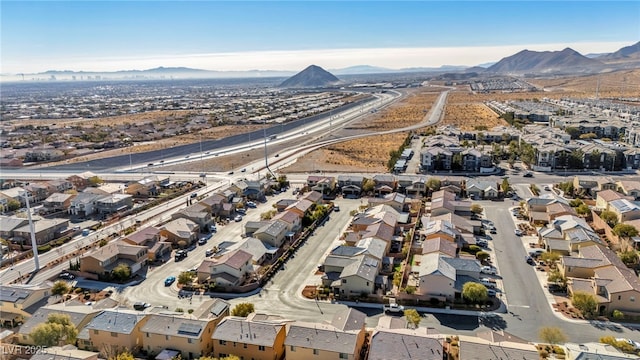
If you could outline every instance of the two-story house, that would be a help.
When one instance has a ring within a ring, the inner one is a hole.
[[[160,228],[161,232],[160,231],[161,236],[165,237],[168,241],[176,245],[180,245],[183,241],[184,246],[188,246],[197,240],[200,228],[196,223],[191,220],[183,218],[177,218],[170,221]]]
[[[134,233],[125,236],[122,241],[129,244],[139,246],[145,246],[148,250],[149,261],[161,260],[166,257],[170,256],[172,248],[170,242],[165,241],[166,239],[162,237],[160,229],[150,226],[142,229]]]
[[[210,354],[213,350],[213,344],[212,335],[218,321],[215,319],[205,319],[189,318],[185,315],[163,314],[148,314],[144,325],[140,326],[140,331],[144,350],[151,354],[158,354],[166,349],[170,349],[178,351],[184,359],[200,358],[206,354]]]
[[[212,336],[214,349],[213,356],[222,358],[232,354],[245,359],[266,360],[274,360],[283,359],[285,354],[286,322],[282,320],[256,319],[257,315],[254,313],[245,318],[231,316],[227,317],[220,322],[216,328]]]
[[[80,259],[80,271],[95,274],[101,277],[109,278],[114,268],[121,264],[128,266],[133,274],[142,268],[148,262],[148,249],[143,246],[130,245],[122,241],[114,241],[88,254],[83,255]]]
[[[78,348],[83,350],[96,351],[105,357],[125,351],[136,352],[140,351],[143,346],[143,336],[140,330],[147,320],[147,316],[143,313],[126,309],[117,308],[104,310],[93,318],[78,335]]]
[[[202,282],[209,281],[221,286],[233,286],[240,285],[253,271],[252,260],[253,258],[251,254],[241,249],[237,249],[229,252],[217,258],[211,259],[205,259],[200,265],[197,270],[198,281]]]

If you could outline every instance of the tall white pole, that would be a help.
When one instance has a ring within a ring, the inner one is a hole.
[[[35,272],[39,271],[40,268],[38,254],[37,245],[32,217],[28,196],[28,192],[25,191],[24,194],[27,209],[28,221],[29,224],[31,241],[35,265]]]

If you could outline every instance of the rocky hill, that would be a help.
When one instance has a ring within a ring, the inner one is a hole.
[[[640,59],[640,41],[632,45],[624,47],[615,52],[598,57],[599,60],[604,60],[604,61],[608,60],[631,59]]]
[[[511,56],[503,58],[497,63],[488,68],[487,72],[511,74],[542,73],[589,73],[599,71],[603,65],[599,60],[587,58],[569,47],[561,51],[547,51],[541,52],[525,50],[519,52]]]
[[[302,88],[325,87],[334,85],[339,83],[341,81],[332,74],[318,66],[314,65],[310,65],[302,71],[284,81],[280,85],[280,87],[289,88]]]

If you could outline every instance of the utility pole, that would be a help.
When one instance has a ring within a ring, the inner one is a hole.
[[[27,190],[22,194],[24,195],[27,209],[28,221],[29,225],[32,248],[34,259],[35,268],[34,272],[38,272],[40,270],[38,250],[34,227],[30,207],[28,195]]]

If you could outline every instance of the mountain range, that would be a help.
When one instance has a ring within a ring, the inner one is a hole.
[[[537,51],[523,50],[513,55],[506,57],[495,63],[487,63],[472,67],[446,65],[439,67],[422,67],[395,69],[366,65],[360,65],[337,69],[330,69],[331,73],[339,76],[348,75],[430,72],[438,73],[451,72],[475,72],[479,73],[519,75],[528,74],[578,74],[603,72],[623,69],[640,68],[640,41],[611,53],[583,55],[568,47],[561,51]],[[235,78],[288,77],[294,75],[296,71],[266,70],[232,71],[221,71],[197,69],[182,67],[160,67],[146,70],[125,70],[110,72],[95,72],[62,70],[52,70],[35,74],[1,74],[1,80],[8,80],[33,79],[46,80],[55,78],[59,80],[86,79],[130,79],[145,78],[149,79],[186,78]]]

